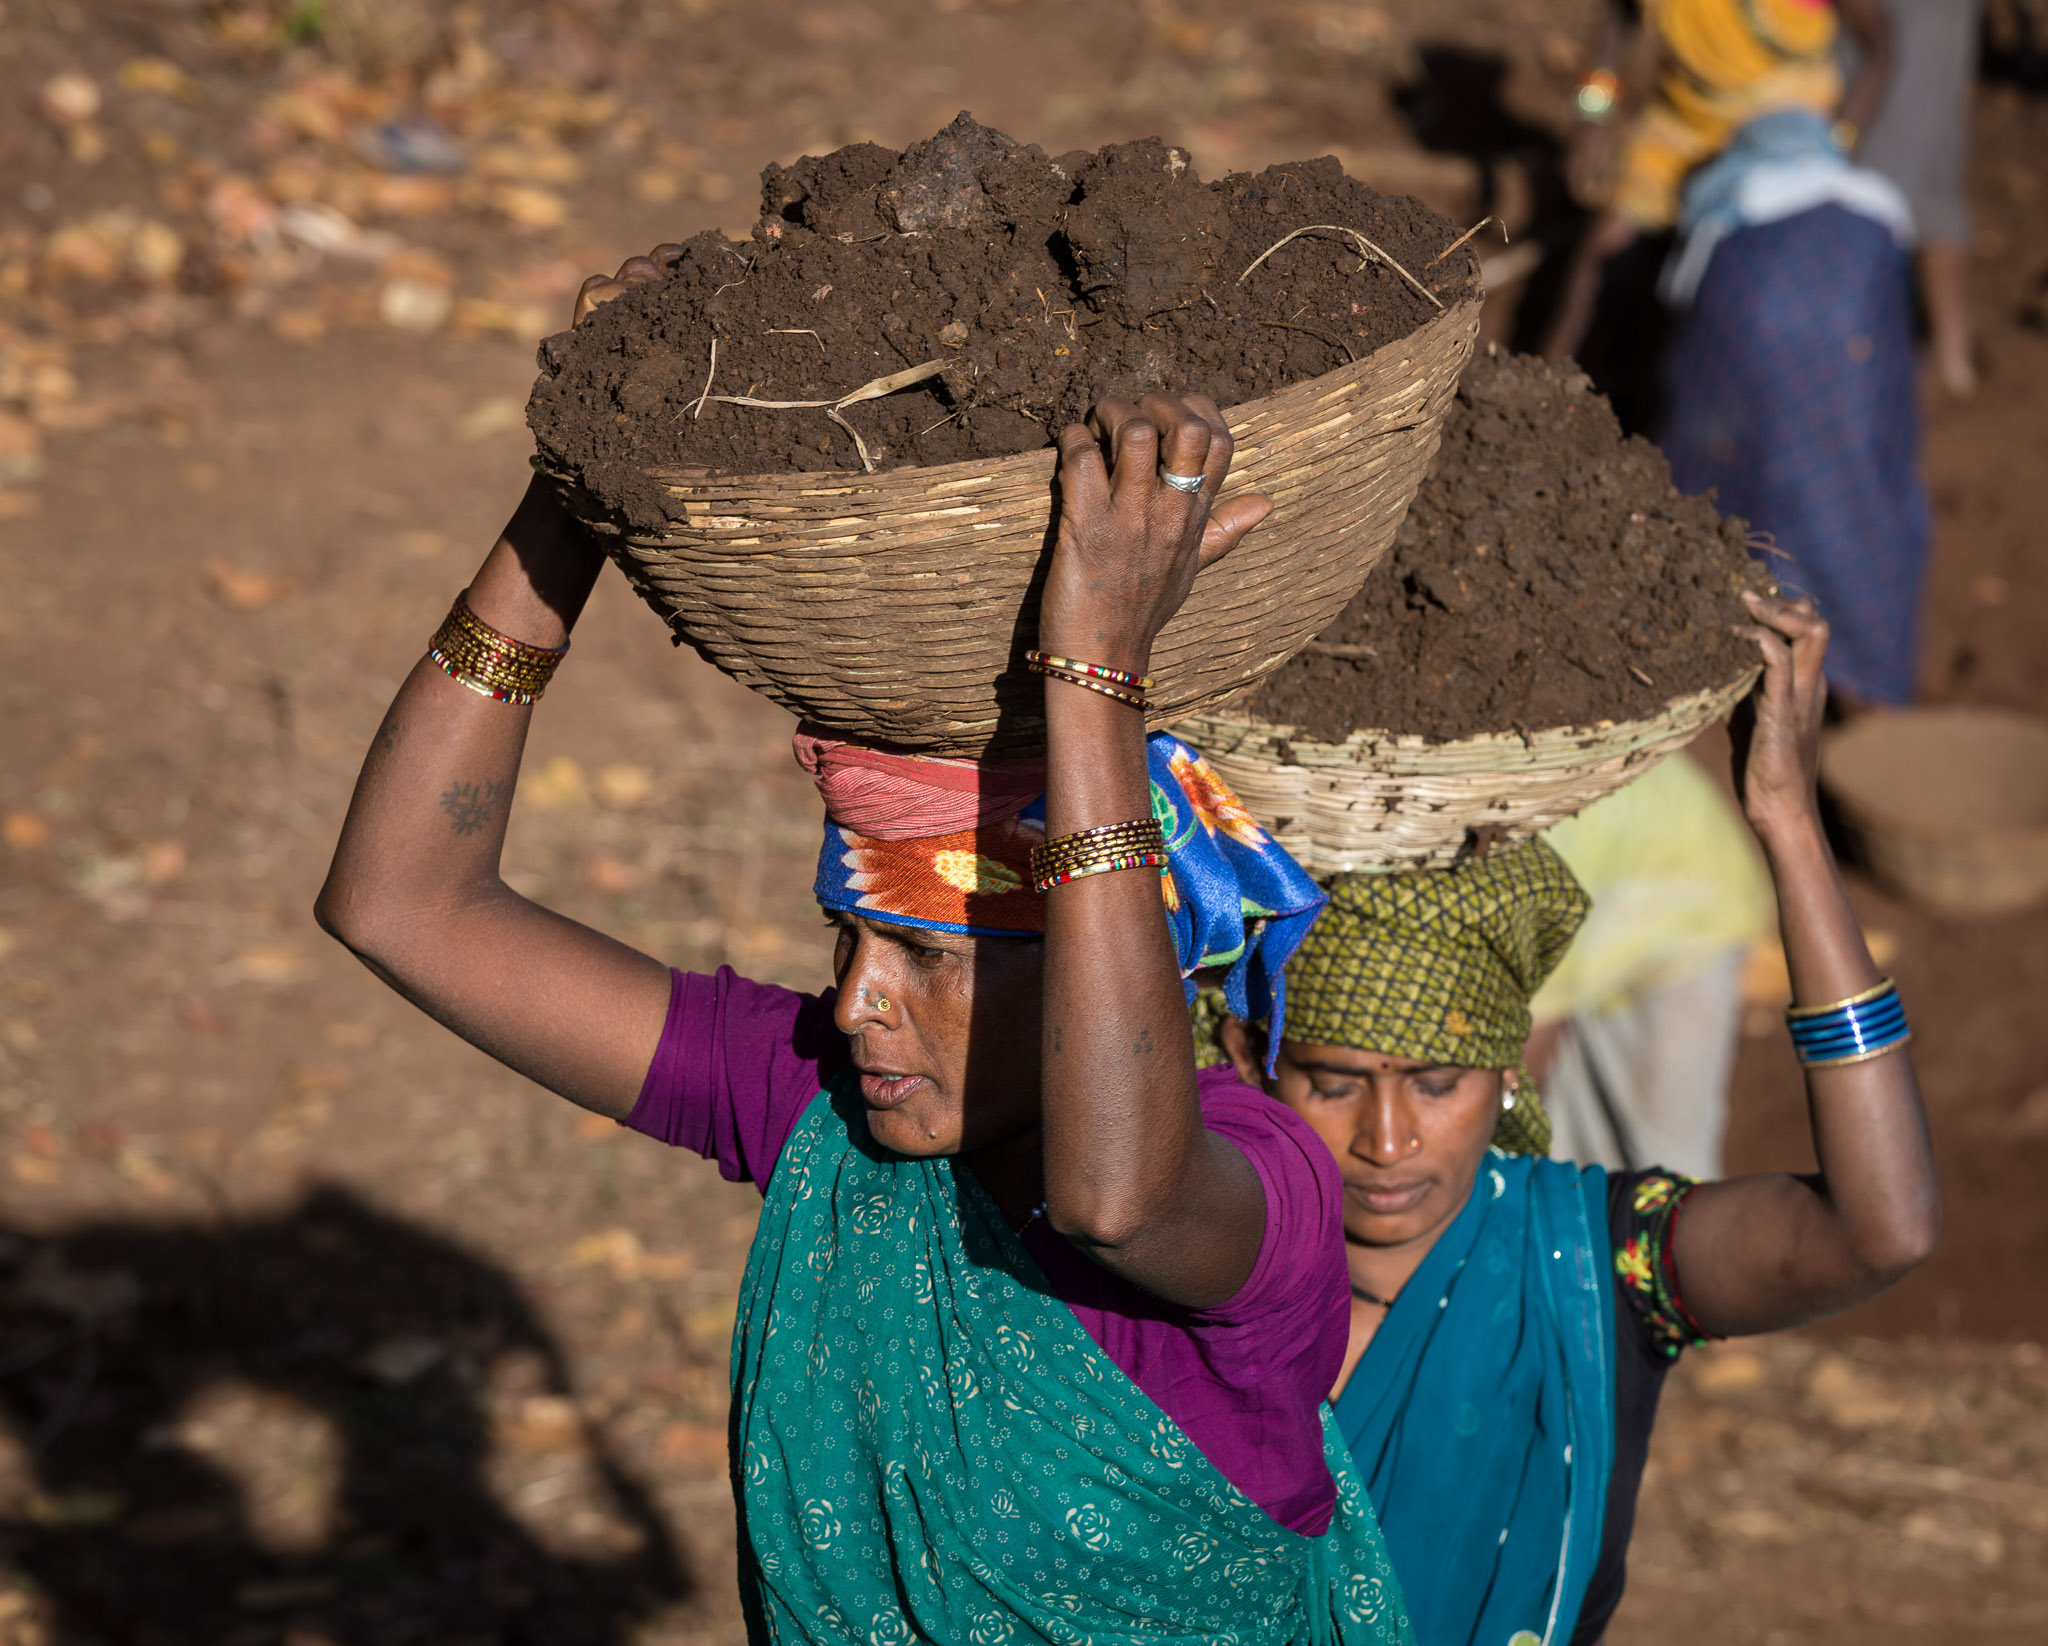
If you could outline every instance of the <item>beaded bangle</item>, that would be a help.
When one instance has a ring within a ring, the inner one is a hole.
[[[1148,818],[1093,828],[1056,838],[1033,849],[1030,864],[1034,888],[1042,894],[1056,886],[1097,874],[1138,867],[1166,868],[1168,859],[1158,821]]]
[[[1037,672],[1057,671],[1085,676],[1141,692],[1148,690],[1155,684],[1153,678],[1114,668],[1055,656],[1033,648],[1025,653],[1026,666]]]
[[[1039,666],[1033,670],[1048,677],[1092,691],[1142,711],[1149,711],[1152,705],[1148,699],[1136,692],[1128,691],[1089,677],[1046,666]]]
[[[483,623],[467,605],[466,591],[458,595],[449,613],[429,645],[428,656],[445,674],[466,688],[497,701],[528,707],[539,699],[567,651],[568,644],[555,648],[536,647],[507,636]]]
[[[1163,850],[1163,837],[1156,819],[1146,818],[1081,831],[1043,843],[1035,849],[1035,867],[1044,871],[1060,869],[1104,851]]]
[[[1787,1024],[1802,1066],[1809,1069],[1841,1067],[1873,1059],[1906,1045],[1912,1036],[1894,980],[1886,979],[1875,987],[1843,1001],[1824,1006],[1788,1008]]]
[[[476,640],[471,636],[459,631],[452,634],[437,635],[432,648],[453,665],[466,671],[489,677],[494,683],[527,690],[543,688],[553,673],[552,667],[536,665]]]
[[[1115,856],[1074,869],[1033,879],[1035,888],[1041,895],[1058,886],[1099,874],[1134,868],[1166,868],[1168,860],[1164,852],[1145,852],[1136,854]]]

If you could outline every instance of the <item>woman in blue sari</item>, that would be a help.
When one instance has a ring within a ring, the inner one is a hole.
[[[1549,1130],[1522,1062],[1531,994],[1562,955],[1589,902],[1560,859],[1537,840],[1446,871],[1346,877],[1288,968],[1289,1015],[1274,1074],[1264,1077],[1260,1031],[1226,1018],[1217,1036],[1225,1053],[1318,1130],[1342,1168],[1353,1304],[1350,1346],[1335,1392],[1337,1425],[1371,1493],[1420,1646],[1530,1646],[1599,1641],[1620,1599],[1635,1504],[1664,1370],[1687,1344],[1795,1326],[1871,1297],[1928,1255],[1940,1221],[1933,1165],[1896,994],[1871,962],[1818,821],[1814,788],[1828,631],[1808,606],[1750,597],[1766,665],[1742,773],[1744,806],[1772,867],[1796,999],[1789,1025],[1806,1070],[1818,1172],[1699,1183],[1659,1170],[1617,1175],[1545,1159]]]

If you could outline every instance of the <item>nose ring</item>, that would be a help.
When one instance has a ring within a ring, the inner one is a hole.
[[[1411,1136],[1409,1147],[1409,1152],[1418,1152],[1422,1145],[1422,1140],[1417,1136]]]
[[[890,1003],[886,997],[876,997],[874,1001],[874,1009],[879,1013],[886,1013],[890,1007]]]

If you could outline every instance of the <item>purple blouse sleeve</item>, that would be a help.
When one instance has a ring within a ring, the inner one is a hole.
[[[784,1143],[809,1103],[847,1061],[846,1039],[833,1027],[834,990],[815,997],[741,978],[726,966],[713,975],[674,972],[666,1024],[636,1105],[622,1124],[656,1139],[716,1160],[724,1177],[765,1188]]]
[[[1308,1335],[1335,1341],[1337,1358],[1327,1374],[1332,1382],[1341,1366],[1343,1336],[1333,1333],[1332,1321],[1341,1321],[1348,1336],[1349,1289],[1342,1220],[1342,1179],[1334,1158],[1306,1122],[1280,1102],[1242,1084],[1227,1067],[1199,1071],[1206,1126],[1234,1143],[1254,1166],[1266,1195],[1266,1225],[1257,1260],[1239,1291],[1225,1303],[1202,1313],[1204,1318],[1219,1323],[1285,1320]]]

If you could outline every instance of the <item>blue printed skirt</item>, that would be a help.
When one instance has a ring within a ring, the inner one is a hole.
[[[1903,704],[1914,694],[1930,524],[1920,472],[1916,369],[1906,258],[1884,226],[1828,204],[1779,222],[1742,228],[1720,243],[1666,358],[1663,445],[1679,488],[1695,493],[1715,488],[1719,509],[1744,517],[1791,559],[1772,562],[1787,590],[1811,597],[1832,628],[1827,675],[1836,688],[1867,703]]]

